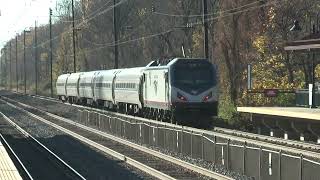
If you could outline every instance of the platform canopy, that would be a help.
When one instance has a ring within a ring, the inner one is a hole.
[[[305,50],[320,49],[320,33],[318,32],[305,37],[300,40],[293,41],[289,42],[286,43],[284,49],[287,51]]]

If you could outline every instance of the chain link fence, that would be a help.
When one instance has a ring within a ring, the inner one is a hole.
[[[253,145],[246,142],[233,141],[224,137],[218,136],[213,133],[201,133],[193,131],[189,128],[159,122],[159,124],[151,121],[144,121],[139,118],[133,119],[128,117],[124,117],[116,115],[101,114],[96,112],[90,112],[86,111],[79,111],[79,123],[98,129],[104,132],[124,138],[147,147],[151,146],[161,148],[185,155],[196,159],[200,159],[217,166],[221,166],[229,170],[243,174],[258,180],[318,180],[320,177],[320,163],[314,160],[301,156],[287,154],[281,151],[276,151]]]

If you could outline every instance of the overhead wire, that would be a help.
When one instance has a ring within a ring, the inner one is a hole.
[[[103,14],[109,11],[110,10],[111,10],[115,7],[119,6],[120,5],[126,1],[128,0],[123,0],[121,1],[116,4],[111,6],[99,13],[94,15],[94,16],[91,17],[86,19],[86,21],[84,21],[76,25],[75,29],[79,28],[79,27],[85,23],[86,23],[94,18]],[[53,40],[54,40],[65,34],[70,32],[71,30],[72,32],[72,27],[69,28],[69,29],[65,31],[54,37],[53,38],[41,43],[38,45],[32,48],[36,48],[46,44]],[[111,2],[111,0],[107,1],[110,2]]]
[[[176,27],[172,27],[171,29],[163,31],[158,33],[145,36],[129,40],[125,41],[120,41],[108,43],[107,44],[106,42],[103,47],[101,47],[96,48],[99,49],[105,47],[107,47],[129,43],[143,39],[147,39],[165,34],[171,32],[176,29],[187,28],[189,27],[186,25],[184,26]],[[226,14],[227,15],[222,15],[212,18],[210,18],[206,19],[206,22],[208,22],[226,17],[236,14],[237,14],[255,9],[272,5],[277,5],[275,4],[280,3],[276,0],[272,1],[262,5],[251,7],[248,8],[243,10],[230,13]],[[203,21],[195,23],[195,25],[198,25],[203,23]],[[101,45],[103,44],[98,44]]]
[[[111,47],[117,45],[121,45],[134,42],[136,41],[140,41],[140,40],[153,38],[161,35],[166,34],[180,28],[188,28],[188,26],[182,26],[178,28],[174,27],[168,30],[153,34],[128,40],[126,41],[120,41],[100,44],[98,43],[95,44],[102,47],[100,47],[92,49],[88,49],[84,51],[86,52],[90,52],[101,49],[107,47]],[[250,11],[250,10],[268,6],[273,5],[280,3],[276,0],[275,1],[269,2],[265,4],[257,6],[253,6],[239,11],[232,12],[225,15],[221,15],[216,17],[211,18],[207,18],[206,21],[208,22],[219,19],[236,14],[243,12]],[[111,9],[121,4],[127,0],[123,0],[117,4],[108,8],[101,12],[96,14],[90,18],[86,20],[89,21],[98,16],[109,11]],[[52,40],[54,40],[63,34],[70,32],[72,28],[62,33],[51,39]],[[33,48],[35,48],[41,46],[51,41],[49,40],[48,40],[44,42]],[[223,13],[229,12],[236,9],[239,9],[239,7],[237,8],[230,9],[222,12],[225,12]],[[200,22],[195,23],[195,25],[201,24],[203,23],[202,21]],[[76,26],[81,26],[84,22],[81,23]],[[248,4],[245,6],[241,6],[242,8],[248,6]],[[90,41],[88,42],[92,43],[94,42]],[[218,14],[222,14],[221,12]]]
[[[262,2],[264,2],[264,0],[259,0],[254,2],[253,2],[240,6],[230,9],[223,11],[211,13],[205,14],[195,14],[189,15],[177,14],[173,14],[158,12],[153,12],[154,14],[166,16],[175,17],[197,17],[208,16],[212,16],[218,14],[224,13],[232,11],[243,8],[249,6]]]
[[[86,19],[90,18],[90,16],[94,16],[97,12],[98,14],[100,10],[104,8],[106,7],[104,6],[106,6],[112,1],[110,0],[108,1],[103,5],[94,11],[92,12],[88,15],[87,15]],[[71,23],[74,21],[70,20],[63,20],[63,22],[67,22],[66,23],[68,22]],[[82,18],[75,20],[76,21],[82,21],[85,19],[80,19]],[[57,17],[59,17],[58,15]]]

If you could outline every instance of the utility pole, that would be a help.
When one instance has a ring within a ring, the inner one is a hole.
[[[203,0],[203,4],[202,2],[203,8],[203,12],[202,16],[204,31],[204,56],[207,60],[209,58],[208,37],[208,29],[207,14],[208,14],[207,7],[207,0]]]
[[[24,94],[26,94],[26,75],[27,77],[26,70],[26,56],[25,51],[26,47],[25,49],[26,44],[25,40],[26,34],[27,33],[31,32],[29,31],[24,30],[24,36],[23,47],[24,51],[23,55],[24,61]]]
[[[114,34],[114,44],[115,42],[114,49],[114,59],[115,57],[114,62],[115,60],[114,64],[114,68],[117,69],[118,67],[118,37],[117,22],[117,17],[116,4],[116,0],[113,0],[113,6],[114,4],[113,11],[113,18]]]
[[[76,71],[76,56],[75,41],[75,29],[74,14],[74,0],[72,0],[72,25],[73,41],[73,56],[74,64],[73,62],[74,66],[74,74]]]
[[[5,48],[1,49],[1,60],[0,65],[1,63],[0,71],[1,69],[1,75],[3,78],[1,78],[0,79],[1,81],[0,84],[2,88],[4,86],[4,82],[3,79],[5,77],[4,74],[3,70],[4,70],[3,66],[3,62],[5,58],[4,59],[5,53],[4,54],[4,49]]]
[[[53,59],[52,54],[52,17],[51,19],[52,15],[52,10],[53,9],[49,8],[49,15],[50,19],[49,17],[50,33],[50,87],[51,97],[53,97],[53,88],[52,83],[53,79],[52,66],[52,57]]]
[[[7,56],[8,52],[7,54],[8,50],[8,49],[6,46],[6,52],[5,50],[6,55],[5,53],[6,68],[6,90],[8,86],[8,77],[9,79],[8,73],[9,75],[8,70],[8,61]]]
[[[10,45],[9,43],[10,47],[9,55],[10,67],[9,71],[10,77],[10,81],[9,84],[10,82],[9,88],[11,92],[12,88],[12,55],[11,57],[12,51],[12,44],[10,39]]]
[[[26,64],[25,49],[25,36],[26,32],[24,29],[23,34],[23,38],[24,36],[23,43],[23,57],[24,71],[24,94],[26,94]]]
[[[35,42],[34,46],[36,47],[34,47],[35,51],[35,56],[34,54],[35,58],[35,93],[37,96],[38,92],[38,69],[37,54],[37,21],[35,21],[35,27],[34,32],[35,30],[35,35],[34,39],[35,37],[34,42]]]
[[[15,37],[16,43],[16,91],[18,92],[19,89],[18,84],[18,41],[17,37],[18,39],[18,34],[16,34],[16,39]]]
[[[5,51],[5,67],[4,71],[6,71],[6,78],[5,83],[6,81],[5,85],[6,83],[6,88],[4,89],[7,89],[8,85],[8,76],[9,78],[8,73],[8,64],[7,59],[8,61],[7,56],[7,52],[8,48],[6,46]]]

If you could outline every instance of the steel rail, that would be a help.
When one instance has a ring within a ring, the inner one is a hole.
[[[245,132],[232,129],[223,128],[215,127],[212,131],[218,132],[227,133],[231,135],[241,136],[242,137],[254,139],[259,139],[273,143],[287,144],[291,144],[293,146],[297,146],[302,147],[306,149],[308,148],[310,149],[319,150],[320,152],[320,145],[306,142],[303,142],[295,140],[285,139],[277,137],[274,137],[252,133]],[[106,113],[118,115],[131,118],[139,118],[140,121],[151,122],[155,123],[155,121],[139,117],[135,117],[128,115],[110,111],[103,110],[86,106],[78,105],[76,104],[64,103],[57,99],[49,97],[36,95],[28,95],[28,96],[57,103],[64,104],[68,105],[82,108],[103,113]],[[22,95],[25,95],[22,93],[16,92],[12,92]],[[160,124],[162,122],[156,121],[156,123]],[[167,124],[163,124],[161,125],[166,125],[167,127]]]
[[[29,180],[33,180],[33,178],[29,172],[20,159],[13,150],[9,144],[3,136],[4,135],[0,134],[1,141],[5,143],[4,144],[7,148],[5,149],[9,150],[9,153],[11,153],[19,164],[26,175]],[[0,112],[1,114],[3,113],[1,112]],[[22,176],[24,177],[23,174]]]
[[[120,138],[92,128],[86,126],[75,122],[66,118],[61,117],[42,110],[38,109],[16,101],[12,100],[20,105],[25,107],[34,109],[39,111],[51,117],[70,124],[100,135],[125,145],[129,146],[138,150],[155,156],[190,170],[194,171],[211,178],[222,180],[232,180],[233,178],[228,177],[224,175],[209,170],[192,164],[173,157],[145,147]],[[87,139],[75,133],[53,123],[48,121],[41,117],[27,111],[12,104],[8,102],[6,103],[13,107],[18,108],[31,116],[40,120],[56,128],[65,132],[86,143],[95,147],[103,147],[102,150],[107,148],[92,141],[88,139],[88,142],[82,139]],[[136,161],[128,157],[122,156],[118,153],[110,149],[107,151],[109,151],[117,157],[117,158],[125,161],[131,165],[129,161]],[[172,177],[167,177],[163,179],[169,179]],[[164,178],[158,177],[156,177],[162,179]],[[148,172],[148,170],[144,172]],[[141,164],[144,166],[146,165]]]
[[[277,137],[269,136],[258,134],[246,132],[230,129],[215,127],[217,128],[214,128],[215,131],[220,132],[226,133],[238,136],[240,136],[253,139],[253,138],[258,139],[263,139],[266,141],[278,143],[285,144],[289,144],[293,146],[298,146],[311,149],[318,150],[320,151],[320,146],[319,144],[315,144],[304,142],[287,139],[289,140],[287,140]]]
[[[318,150],[320,151],[320,145],[306,142],[304,142],[276,137],[272,137],[268,136],[245,132],[236,130],[216,127],[213,131],[216,132],[227,133],[230,135],[238,136],[246,138],[249,138],[257,140],[269,141],[270,143],[289,144],[292,146],[301,147],[305,149],[309,149]],[[140,121],[146,122],[150,123],[150,122],[168,126],[172,125],[173,124],[164,123],[157,121],[147,119],[139,117],[136,117],[128,115],[110,111],[103,110],[95,108],[79,105],[67,103],[63,103],[60,101],[56,99],[44,96],[34,95],[30,95],[31,97],[35,97],[40,99],[58,103],[82,108],[87,109],[94,111],[103,113],[107,113],[125,117],[130,118],[134,118]],[[181,128],[181,126],[177,125],[172,126],[175,128]],[[16,93],[19,94],[24,95],[21,93]]]
[[[11,120],[11,119],[1,112],[0,111],[1,116],[7,120],[10,124],[27,137],[32,139],[35,143],[44,149],[61,163],[75,174],[79,179],[86,180],[83,176],[69,165],[53,152],[40,142],[30,134],[18,125]]]
[[[236,138],[241,138],[256,140],[271,143],[278,143],[278,145],[288,145],[284,147],[295,146],[291,148],[303,151],[305,149],[319,150],[320,152],[320,146],[316,144],[314,144],[303,142],[292,140],[287,140],[276,137],[273,137],[262,135],[250,133],[230,129],[220,128],[216,128],[212,131],[198,129],[191,127],[182,126],[169,123],[156,121],[147,119],[140,117],[136,117],[128,115],[110,111],[103,110],[85,106],[60,102],[60,103],[65,104],[72,106],[86,109],[102,113],[106,113],[127,118],[133,118],[142,122],[150,123],[154,123],[178,130],[179,129],[183,129],[186,133],[186,129],[190,133],[194,135],[201,134],[211,134],[213,135],[218,134],[216,135],[222,137],[225,135],[229,135]],[[56,102],[56,100],[48,99],[45,97],[41,97],[41,99]],[[243,141],[243,140],[240,142],[245,142],[250,143],[250,141]],[[302,152],[296,152],[296,151],[293,153],[299,154]],[[234,140],[234,138],[230,138],[230,140]],[[281,150],[285,150],[288,148],[283,148],[285,149],[281,149]],[[302,149],[298,147],[303,147],[303,149]],[[315,156],[311,155],[311,157],[315,157]],[[319,158],[320,156],[318,156],[315,158]]]
[[[320,159],[320,153],[306,150],[288,146],[276,144],[274,144],[270,142],[265,142],[264,140],[254,139],[248,139],[243,137],[239,137],[234,135],[230,135],[225,133],[211,131],[198,129],[194,128],[181,126],[163,122],[157,122],[138,117],[134,117],[134,119],[140,120],[142,121],[155,123],[176,129],[183,129],[184,133],[186,131],[192,132],[194,134],[205,134],[219,137],[232,140],[232,141],[236,141],[249,144],[253,144],[259,147],[260,146],[266,148],[280,150],[284,152],[287,152],[297,154],[301,154],[305,156]],[[42,112],[49,116],[56,118],[57,117],[67,120],[67,119],[47,112],[33,107],[6,97],[1,96],[5,99],[7,99],[17,103],[20,105],[25,107],[34,109]],[[130,116],[117,113],[112,113],[112,114],[125,117],[132,117]],[[76,122],[70,120],[74,125],[75,123]]]
[[[267,141],[280,143],[283,144],[287,144],[289,143],[294,146],[298,146],[311,149],[318,150],[320,151],[320,146],[319,144],[315,144],[294,140],[286,139],[264,135],[263,135],[241,131],[236,130],[232,129],[222,128],[216,127],[215,126],[214,131],[221,132],[225,132],[231,134],[233,134],[239,136],[251,138],[260,139]],[[82,108],[104,113],[106,112],[111,114],[120,115],[125,117],[138,118],[142,118],[138,120],[145,121],[150,122],[150,121],[154,122],[155,121],[139,117],[136,117],[128,115],[110,111],[103,110],[95,108],[80,105],[67,103],[64,103],[57,99],[44,96],[34,95],[29,95],[27,96],[39,98],[40,99],[58,103]],[[17,92],[12,92],[17,94],[24,95],[23,93]]]

